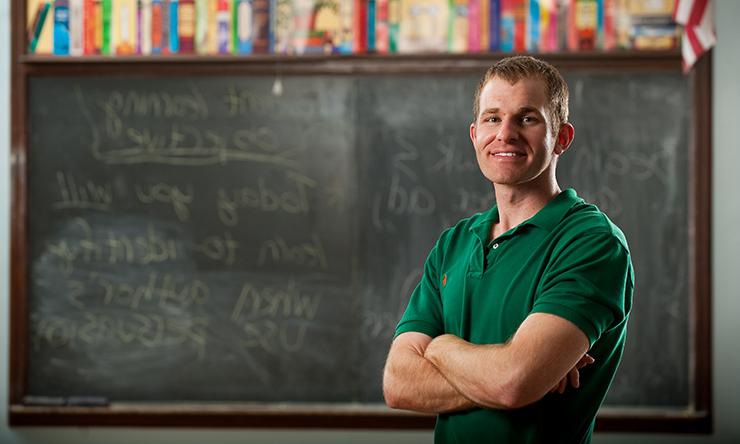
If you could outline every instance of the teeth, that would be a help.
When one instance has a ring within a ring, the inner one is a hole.
[[[497,153],[493,155],[497,156],[510,157],[515,157],[519,155],[516,153],[504,152],[502,153]]]

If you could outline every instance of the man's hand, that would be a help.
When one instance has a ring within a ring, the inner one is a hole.
[[[580,375],[579,370],[587,365],[593,364],[596,360],[588,354],[584,354],[577,364],[573,367],[565,377],[548,392],[551,393],[558,393],[563,394],[569,382],[573,388],[580,388]]]

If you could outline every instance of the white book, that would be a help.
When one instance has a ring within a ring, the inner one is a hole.
[[[151,55],[152,49],[152,36],[151,32],[152,28],[152,9],[151,0],[141,0],[140,21],[138,32],[140,37],[140,47],[142,55]]]
[[[204,54],[209,52],[208,35],[209,37],[209,10],[210,8],[208,0],[195,0],[196,14],[195,43],[195,48],[198,53]]]
[[[83,0],[69,0],[69,25],[70,41],[69,54],[72,56],[82,56],[84,52],[84,15]]]

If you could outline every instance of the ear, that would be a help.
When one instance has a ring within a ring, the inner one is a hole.
[[[470,124],[470,128],[469,132],[470,138],[474,148],[476,147],[476,127],[475,122],[474,122]]]
[[[557,138],[554,150],[555,154],[560,155],[564,153],[568,149],[572,142],[574,138],[574,133],[575,131],[573,125],[569,123],[562,124],[559,132]]]

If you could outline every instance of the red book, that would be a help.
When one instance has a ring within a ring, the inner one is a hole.
[[[194,0],[179,0],[178,19],[179,49],[179,53],[190,54],[194,53],[194,44],[196,17]]]
[[[354,21],[353,26],[354,30],[353,53],[363,53],[367,52],[367,0],[354,0]]]
[[[84,0],[83,7],[83,47],[85,55],[93,55],[99,53],[99,48],[96,47],[95,40],[96,27],[95,14],[95,9],[94,0]]]
[[[514,26],[514,52],[526,52],[526,37],[527,29],[526,31],[527,13],[527,0],[513,0]]]

